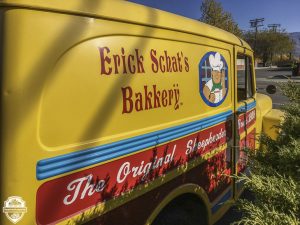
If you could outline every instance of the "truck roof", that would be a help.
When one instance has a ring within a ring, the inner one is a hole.
[[[126,1],[118,0],[95,0],[91,1],[83,0],[75,0],[69,1],[53,0],[49,1],[41,0],[0,0],[0,6],[36,9],[47,11],[61,12],[87,16],[96,18],[100,18],[119,21],[125,21],[129,23],[139,24],[154,27],[178,31],[206,37],[232,44],[244,47],[251,50],[251,47],[244,41],[231,33],[210,25],[198,21],[174,14]]]

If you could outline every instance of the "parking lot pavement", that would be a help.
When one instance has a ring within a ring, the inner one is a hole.
[[[291,71],[285,68],[274,68],[272,69],[266,68],[262,69],[256,69],[256,78],[257,92],[260,93],[265,94],[271,97],[273,102],[273,108],[279,108],[284,104],[288,102],[288,99],[284,96],[283,96],[278,87],[279,82],[280,83],[287,82],[291,80],[300,84],[300,77],[294,77],[296,78],[291,77],[292,73]],[[275,94],[271,95],[266,92],[266,87],[271,84],[277,86],[277,90]]]

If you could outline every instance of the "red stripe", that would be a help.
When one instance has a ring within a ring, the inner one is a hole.
[[[256,120],[256,109],[254,108],[246,113],[239,115],[238,120],[239,135],[240,134],[242,134],[245,130],[245,125],[247,129],[251,127],[251,126],[255,124]]]
[[[123,193],[128,191],[140,184],[148,182],[185,163],[194,158],[202,155],[225,143],[231,138],[231,121],[229,121],[188,136],[145,151],[88,169],[65,176],[57,179],[51,180],[41,185],[37,193],[37,204],[36,211],[37,223],[40,225],[50,224],[67,218],[97,204],[118,196]],[[201,143],[196,146],[195,143]]]

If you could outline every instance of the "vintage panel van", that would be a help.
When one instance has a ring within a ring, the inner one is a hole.
[[[247,43],[230,33],[196,21],[124,1],[76,0],[69,1],[15,0],[0,0],[1,106],[1,173],[0,177],[1,225],[16,223],[21,225],[78,224],[120,225],[171,224],[214,224],[230,206],[222,203],[238,198],[243,186],[229,176],[246,171],[244,147],[259,148],[254,137],[262,132],[275,132],[270,128],[279,122],[280,111],[272,110],[272,103],[269,97],[256,93],[255,72],[253,65],[253,52]]]

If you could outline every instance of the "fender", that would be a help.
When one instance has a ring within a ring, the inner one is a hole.
[[[284,113],[280,110],[276,109],[272,109],[272,101],[270,97],[266,95],[262,94],[256,94],[257,96],[256,100],[257,102],[257,122],[256,129],[259,136],[262,132],[266,134],[272,138],[273,140],[277,138],[279,129],[277,127],[283,121],[284,117]]]
[[[284,113],[280,110],[276,109],[272,109],[263,117],[262,126],[262,132],[266,134],[274,140],[277,138],[279,130],[278,127],[282,122],[284,118]]]

